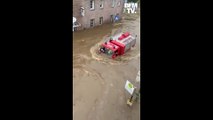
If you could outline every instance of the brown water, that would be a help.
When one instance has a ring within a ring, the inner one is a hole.
[[[139,120],[140,117],[139,102],[134,103],[132,107],[130,107],[126,104],[127,100],[130,96],[124,88],[126,80],[130,80],[134,83],[137,73],[140,69],[139,65],[140,57],[139,47],[140,39],[140,33],[139,29],[140,24],[140,20],[139,16],[125,16],[126,20],[123,20],[119,23],[111,24],[107,24],[91,29],[80,31],[74,32],[73,48],[73,69],[74,101],[73,106],[74,116],[74,120]],[[112,35],[120,31],[126,31],[138,35],[137,39],[136,46],[124,55],[119,57],[114,60],[107,58],[106,56],[97,54],[97,49],[100,43],[101,43],[106,39],[108,35]],[[132,19],[127,19],[127,17]]]

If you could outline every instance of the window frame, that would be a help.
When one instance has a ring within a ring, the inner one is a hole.
[[[117,6],[120,7],[121,5],[121,1],[118,1],[118,2]]]
[[[110,22],[114,22],[114,15],[112,13],[110,16]]]
[[[116,5],[116,0],[112,0],[112,6],[110,7],[114,8]]]
[[[100,0],[100,8],[103,9],[104,7],[104,0]],[[101,6],[102,4],[102,8]]]
[[[99,17],[99,25],[102,25],[103,23],[103,17]]]
[[[90,3],[90,10],[94,10],[95,8],[95,0],[90,0],[89,5]],[[91,7],[92,4],[92,9]],[[91,2],[92,2],[92,3],[91,4]]]
[[[94,27],[95,25],[95,19],[93,18],[94,19],[90,19],[90,28]],[[92,22],[92,21],[93,21],[94,22]],[[91,25],[92,24],[92,27]]]

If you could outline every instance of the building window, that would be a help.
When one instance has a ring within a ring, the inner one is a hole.
[[[113,22],[113,15],[109,16],[111,17],[111,22]]]
[[[122,1],[118,1],[117,6],[120,6],[121,2]]]
[[[112,0],[112,7],[115,7],[115,0]]]
[[[99,20],[99,24],[102,25],[103,23],[103,17],[100,17]]]
[[[95,1],[94,0],[90,0],[90,10],[94,10],[95,8]]]
[[[85,11],[83,7],[81,7],[80,12],[81,12],[81,16],[85,16]]]
[[[91,19],[90,22],[90,27],[94,27],[95,19]]]
[[[100,0],[100,8],[103,8],[104,1],[102,0]]]

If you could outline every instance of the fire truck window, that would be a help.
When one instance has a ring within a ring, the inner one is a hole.
[[[106,51],[107,55],[110,55],[110,57],[113,53],[113,51],[107,48]]]

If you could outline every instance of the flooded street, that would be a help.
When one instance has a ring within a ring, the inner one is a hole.
[[[135,102],[131,108],[127,104],[127,99],[131,96],[124,88],[126,80],[128,80],[134,83],[138,72],[140,69],[140,19],[139,15],[131,15],[129,16],[124,16],[124,18],[121,22],[112,24],[105,24],[91,29],[73,32],[74,37],[73,42],[73,83],[74,87],[73,92],[73,114],[74,120],[140,120],[140,101]],[[119,32],[125,32],[127,31],[132,34],[137,36],[136,46],[132,49],[122,56],[117,57],[116,60],[110,59],[103,55],[97,54],[97,50],[100,43],[102,43],[107,39],[109,35],[113,35]]]

